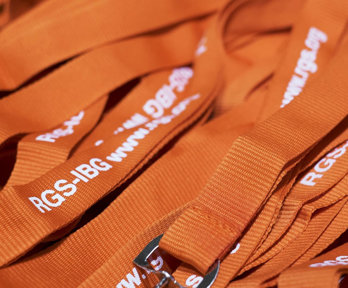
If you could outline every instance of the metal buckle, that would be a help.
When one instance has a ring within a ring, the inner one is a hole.
[[[174,284],[177,287],[182,288],[186,288],[176,281],[172,274],[164,270],[154,269],[148,260],[151,256],[159,247],[159,243],[164,234],[162,234],[152,240],[132,262],[140,268],[143,269],[148,273],[152,273],[160,277],[160,281],[156,284],[155,288],[160,288],[164,287],[170,283]],[[209,288],[214,282],[218,274],[219,269],[220,265],[219,259],[214,266],[203,278],[203,279],[197,288]]]

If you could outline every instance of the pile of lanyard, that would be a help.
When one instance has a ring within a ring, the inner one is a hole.
[[[348,0],[126,0],[68,0],[14,1],[0,0],[0,287],[95,287],[140,288],[144,287],[237,288],[271,287],[288,288],[348,287],[348,168]]]

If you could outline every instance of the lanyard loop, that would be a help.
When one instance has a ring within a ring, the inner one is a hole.
[[[179,288],[187,288],[176,281],[172,274],[166,271],[161,270],[157,270],[151,266],[148,260],[155,251],[158,250],[160,241],[164,234],[158,236],[148,243],[146,246],[134,260],[133,259],[134,264],[143,269],[149,273],[153,273],[156,275],[161,277],[159,283],[154,288],[161,288],[167,286],[170,282],[174,285]],[[220,261],[217,261],[211,270],[205,275],[200,283],[196,288],[208,288],[212,286],[218,274],[220,266]]]
[[[344,41],[346,19],[344,9],[336,11],[341,0],[308,0],[299,20],[297,16],[303,1],[253,0],[230,1],[215,17],[207,17],[219,4],[211,0],[206,8],[204,2],[194,3],[204,10],[191,7],[185,17],[174,18],[183,22],[170,28],[166,26],[173,18],[157,31],[144,34],[143,27],[132,27],[143,34],[128,39],[109,38],[105,45],[103,35],[90,45],[72,48],[32,66],[4,84],[15,87],[30,75],[67,55],[79,55],[54,71],[0,101],[0,116],[9,120],[0,124],[0,143],[22,133],[30,133],[19,142],[16,162],[9,183],[0,193],[0,265],[0,283],[5,286],[63,287],[89,287],[144,288],[149,282],[159,287],[197,288],[216,287],[250,287],[276,285],[276,277],[291,265],[300,264],[318,254],[337,238],[347,227],[347,148],[347,85],[344,77],[348,59],[344,50],[348,47]],[[0,33],[0,39],[27,23],[31,27],[34,14],[39,21],[60,19],[53,26],[62,22],[58,12],[70,17],[71,10],[79,13],[112,1],[71,0],[60,7],[57,0],[45,3]],[[141,77],[138,85],[130,92],[116,96],[124,97],[113,109],[103,110],[107,93],[136,77]],[[35,143],[37,137],[48,140],[49,149],[39,150]],[[37,253],[37,249],[52,239],[63,240]],[[47,130],[69,118],[66,129]],[[77,112],[86,107],[92,107],[95,113],[87,122],[88,108],[82,114]],[[212,20],[212,24],[193,53],[207,23]],[[53,101],[56,105],[47,113],[40,113]],[[24,112],[16,110],[17,103],[26,103]],[[76,132],[68,144],[65,133]],[[18,35],[26,49],[25,39],[31,39],[23,34]],[[152,261],[158,254],[162,257],[161,265]],[[0,43],[0,63],[2,49],[12,41]],[[19,62],[9,68],[15,70],[26,62]],[[0,90],[2,75],[8,67],[0,67]],[[282,109],[278,108],[285,98],[288,105]],[[178,65],[191,65],[185,68],[167,69]],[[102,13],[98,12],[95,23],[99,23]],[[181,3],[172,9],[179,12]],[[155,0],[156,4],[172,3]],[[208,119],[209,123],[195,128]],[[186,16],[196,18],[186,22]],[[104,45],[95,49],[96,42]],[[327,2],[334,4],[324,9]],[[212,103],[218,95],[217,105]]]
[[[318,76],[318,82],[304,90],[303,94],[287,106],[278,111],[269,118],[255,127],[250,133],[242,136],[236,140],[211,179],[191,207],[187,209],[166,232],[160,243],[161,248],[184,262],[193,266],[203,274],[218,259],[222,260],[227,254],[250,222],[262,208],[279,184],[291,186],[291,168],[300,164],[304,156],[310,151],[331,131],[344,120],[347,114],[347,102],[344,95],[348,89],[347,84],[343,89],[338,78],[344,76],[344,64],[348,59],[345,52],[348,44],[346,41],[340,48],[325,73]],[[322,117],[327,119],[319,129],[316,121],[316,117]],[[330,80],[332,87],[338,88],[342,92],[333,91],[331,87],[324,93],[326,85]],[[332,96],[340,102],[329,103]],[[294,171],[295,176],[299,172]]]

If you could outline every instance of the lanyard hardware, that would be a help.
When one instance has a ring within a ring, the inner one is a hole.
[[[152,273],[159,277],[160,281],[156,284],[155,288],[159,288],[166,287],[171,282],[175,287],[182,288],[186,288],[183,286],[175,280],[171,273],[165,270],[161,270],[163,264],[162,262],[161,267],[153,267],[154,260],[149,262],[149,259],[154,255],[152,254],[158,253],[160,239],[163,237],[163,233],[152,240],[140,253],[133,261],[134,264],[148,273]],[[218,274],[220,265],[219,259],[214,266],[203,278],[203,279],[197,288],[209,288],[214,282]]]

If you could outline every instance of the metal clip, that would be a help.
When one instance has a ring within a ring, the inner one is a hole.
[[[148,259],[159,247],[159,243],[164,234],[162,234],[152,240],[143,250],[132,262],[140,268],[143,269],[149,273],[152,273],[159,276],[160,280],[154,288],[161,288],[167,286],[170,282],[179,288],[186,288],[175,280],[171,273],[162,270],[158,270],[154,269],[148,261]],[[220,261],[217,261],[213,269],[204,276],[203,279],[197,288],[209,288],[214,282],[218,274],[219,269],[220,265]]]

